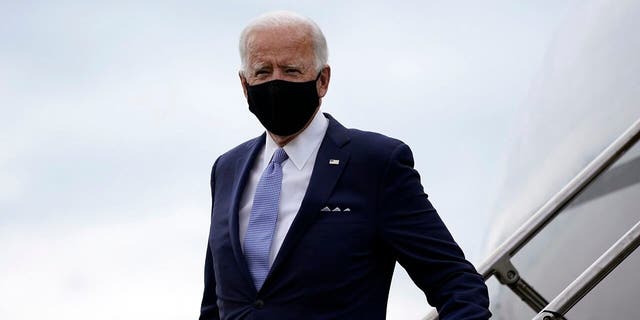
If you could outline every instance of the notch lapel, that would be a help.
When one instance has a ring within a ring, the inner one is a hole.
[[[238,158],[235,167],[235,177],[239,177],[234,181],[232,197],[233,201],[231,208],[229,225],[232,249],[240,272],[244,275],[245,280],[247,281],[248,285],[254,293],[256,289],[249,271],[247,263],[242,250],[239,237],[239,206],[246,184],[250,172],[257,155],[264,145],[266,136],[264,134],[255,139],[253,145],[248,146],[247,150],[243,157]]]
[[[317,216],[329,197],[348,162],[350,155],[346,150],[341,149],[343,145],[349,142],[348,131],[334,119],[329,115],[325,113],[325,115],[329,120],[329,126],[317,154],[313,170],[308,187],[298,212],[286,236],[262,288],[267,287],[270,280],[271,276],[283,262],[294,248],[311,223],[315,220]]]

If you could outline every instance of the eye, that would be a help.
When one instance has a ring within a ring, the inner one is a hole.
[[[290,74],[295,73],[299,74],[300,72],[300,70],[296,68],[287,68],[286,67],[285,72]]]
[[[260,67],[254,70],[254,76],[258,77],[259,76],[263,76],[267,75],[271,73],[271,69],[267,67]]]

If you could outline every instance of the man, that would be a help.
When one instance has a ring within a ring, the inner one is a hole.
[[[266,129],[266,133],[242,144],[219,157],[214,164],[211,176],[212,214],[205,266],[205,284],[200,319],[384,319],[390,283],[396,260],[404,267],[418,287],[424,291],[430,304],[436,306],[442,319],[489,319],[487,287],[472,265],[467,261],[424,193],[409,148],[400,141],[379,134],[345,128],[329,115],[319,112],[321,101],[327,92],[331,75],[324,36],[314,22],[291,12],[275,12],[261,16],[249,24],[241,34],[240,47],[242,66],[239,76],[250,109]]]

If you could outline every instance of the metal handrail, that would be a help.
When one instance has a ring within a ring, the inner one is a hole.
[[[510,258],[532,239],[542,229],[581,191],[612,164],[640,138],[640,119],[638,119],[622,134],[615,140],[576,176],[537,211],[519,228],[492,253],[480,266],[478,270],[485,280],[498,273],[496,267],[502,265],[510,265]],[[432,310],[423,320],[434,320],[438,319],[436,311]]]
[[[565,319],[564,315],[577,303],[597,285],[612,271],[634,251],[640,244],[640,222],[638,222],[601,256],[567,287],[539,313],[536,316],[533,320],[548,320]]]

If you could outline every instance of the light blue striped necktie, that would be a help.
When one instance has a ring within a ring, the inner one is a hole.
[[[270,251],[278,214],[282,181],[282,169],[281,165],[288,157],[284,149],[278,148],[274,153],[270,162],[263,172],[256,188],[247,231],[244,240],[244,253],[251,274],[253,278],[255,287],[259,290],[262,286],[267,276],[270,269],[269,261]]]

